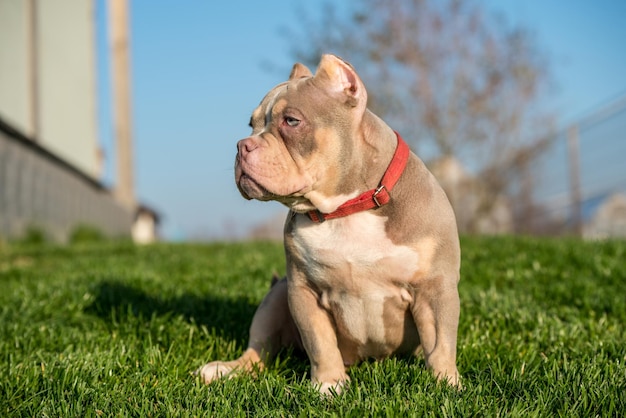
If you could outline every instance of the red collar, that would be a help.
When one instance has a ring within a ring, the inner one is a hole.
[[[309,211],[307,214],[312,221],[320,223],[326,220],[336,218],[347,216],[354,213],[380,207],[386,204],[390,201],[390,193],[402,174],[406,166],[409,156],[409,147],[403,140],[400,135],[396,132],[397,140],[397,148],[391,161],[377,188],[369,190],[358,196],[345,202],[333,212],[327,214],[322,213],[318,210]]]

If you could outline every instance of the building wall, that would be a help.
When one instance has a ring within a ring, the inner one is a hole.
[[[93,0],[0,0],[0,240],[20,238],[31,227],[41,228],[53,241],[66,242],[74,228],[83,225],[94,227],[111,237],[129,236],[133,219],[133,210],[122,206],[100,182],[96,118],[95,13]]]
[[[102,185],[5,124],[0,119],[0,240],[22,238],[28,229],[33,227],[42,229],[53,242],[67,242],[72,232],[81,225],[93,226],[109,237],[126,237],[130,236],[133,213],[120,205]]]
[[[94,5],[93,0],[0,0],[0,117],[46,148],[94,178],[99,178],[99,171],[96,113],[95,33]],[[31,49],[30,4],[34,8],[36,65],[34,69],[35,81],[30,78],[31,62],[29,53]],[[33,110],[37,116],[35,124],[31,117]]]

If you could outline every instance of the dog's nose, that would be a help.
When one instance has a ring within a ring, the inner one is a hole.
[[[246,155],[258,147],[258,143],[251,138],[249,137],[238,141],[237,146],[238,152],[241,156],[245,156]]]

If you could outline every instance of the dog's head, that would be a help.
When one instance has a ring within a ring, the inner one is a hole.
[[[269,92],[253,112],[250,121],[252,132],[250,136],[239,141],[235,165],[235,180],[242,195],[247,199],[274,200],[281,202],[297,213],[317,209],[324,212],[331,212],[356,192],[355,181],[349,177],[358,158],[353,151],[358,144],[360,123],[366,108],[367,94],[363,83],[351,65],[333,55],[324,55],[314,75],[302,64],[295,64],[288,81],[278,85]]]

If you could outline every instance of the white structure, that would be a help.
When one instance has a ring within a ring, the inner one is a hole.
[[[96,180],[101,176],[101,155],[97,138],[94,0],[0,0],[0,118],[37,143]]]
[[[158,230],[159,218],[158,214],[151,209],[145,206],[139,206],[136,213],[131,232],[132,234],[133,241],[138,244],[150,244],[156,242],[158,239]]]
[[[610,195],[602,201],[589,220],[583,225],[583,237],[589,239],[622,238],[626,237],[626,194],[620,193],[615,193]]]

